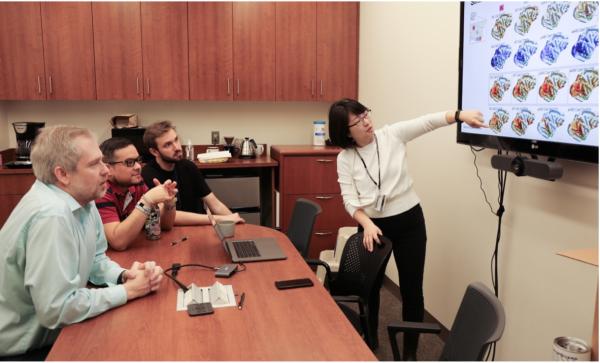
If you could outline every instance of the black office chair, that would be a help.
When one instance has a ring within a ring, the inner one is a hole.
[[[490,289],[480,282],[476,282],[468,285],[439,361],[482,361],[490,345],[501,338],[505,324],[505,316],[502,304]],[[388,326],[388,332],[393,353],[394,360],[402,360],[396,340],[397,333],[440,333],[439,325],[432,323],[405,322]]]
[[[362,335],[369,346],[373,348],[377,332],[372,332],[369,323],[369,298],[374,293],[378,293],[377,281],[381,278],[392,252],[392,242],[384,236],[380,236],[381,244],[375,244],[373,251],[369,252],[363,247],[363,233],[359,232],[349,237],[343,249],[338,272],[334,276],[327,263],[319,260],[306,260],[310,264],[317,264],[323,266],[326,270],[325,283],[334,299],[358,332]],[[358,313],[349,307],[342,303],[354,303],[358,305]]]
[[[289,226],[287,230],[287,235],[296,248],[304,258],[308,257],[310,241],[316,217],[320,214],[322,210],[319,204],[303,198],[298,198],[295,203],[290,220]]]

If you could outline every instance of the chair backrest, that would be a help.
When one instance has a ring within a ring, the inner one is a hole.
[[[367,298],[375,287],[375,283],[378,277],[384,270],[391,255],[392,249],[392,242],[384,236],[380,236],[381,244],[374,244],[373,252],[369,252],[363,245],[363,233],[359,232],[349,237],[345,245],[343,250],[337,275],[335,279],[335,291],[331,291],[332,295],[358,295]]]
[[[320,214],[322,210],[319,204],[303,198],[298,198],[295,203],[287,231],[287,235],[297,249],[304,258],[308,257],[309,246],[315,220],[318,214]]]
[[[480,282],[471,283],[467,288],[451,329],[443,351],[440,360],[461,361],[482,361],[490,344],[497,341],[501,338],[505,324],[505,316],[502,304],[490,289]]]

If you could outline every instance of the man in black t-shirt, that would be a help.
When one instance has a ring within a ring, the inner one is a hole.
[[[147,127],[143,137],[144,145],[156,159],[143,166],[142,175],[145,183],[150,186],[154,186],[153,179],[157,179],[162,183],[166,180],[176,181],[179,192],[177,197],[175,225],[189,225],[210,224],[204,209],[204,202],[215,216],[217,221],[224,220],[231,220],[237,223],[244,222],[238,213],[232,213],[211,191],[200,171],[193,162],[184,159],[180,141],[173,125],[168,121],[161,121]]]

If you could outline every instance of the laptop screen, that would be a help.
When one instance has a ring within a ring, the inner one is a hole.
[[[208,204],[204,203],[204,208],[207,214],[209,221],[213,227],[218,237],[221,241],[224,241],[225,239],[218,225],[217,224],[215,219],[210,209],[207,205]]]

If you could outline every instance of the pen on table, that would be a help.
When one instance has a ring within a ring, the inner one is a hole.
[[[245,297],[245,293],[242,293],[240,299],[240,300],[237,306],[240,311],[243,307],[243,305]]]
[[[171,246],[175,245],[179,243],[187,240],[187,236],[184,236],[179,239],[175,240],[171,242]]]

